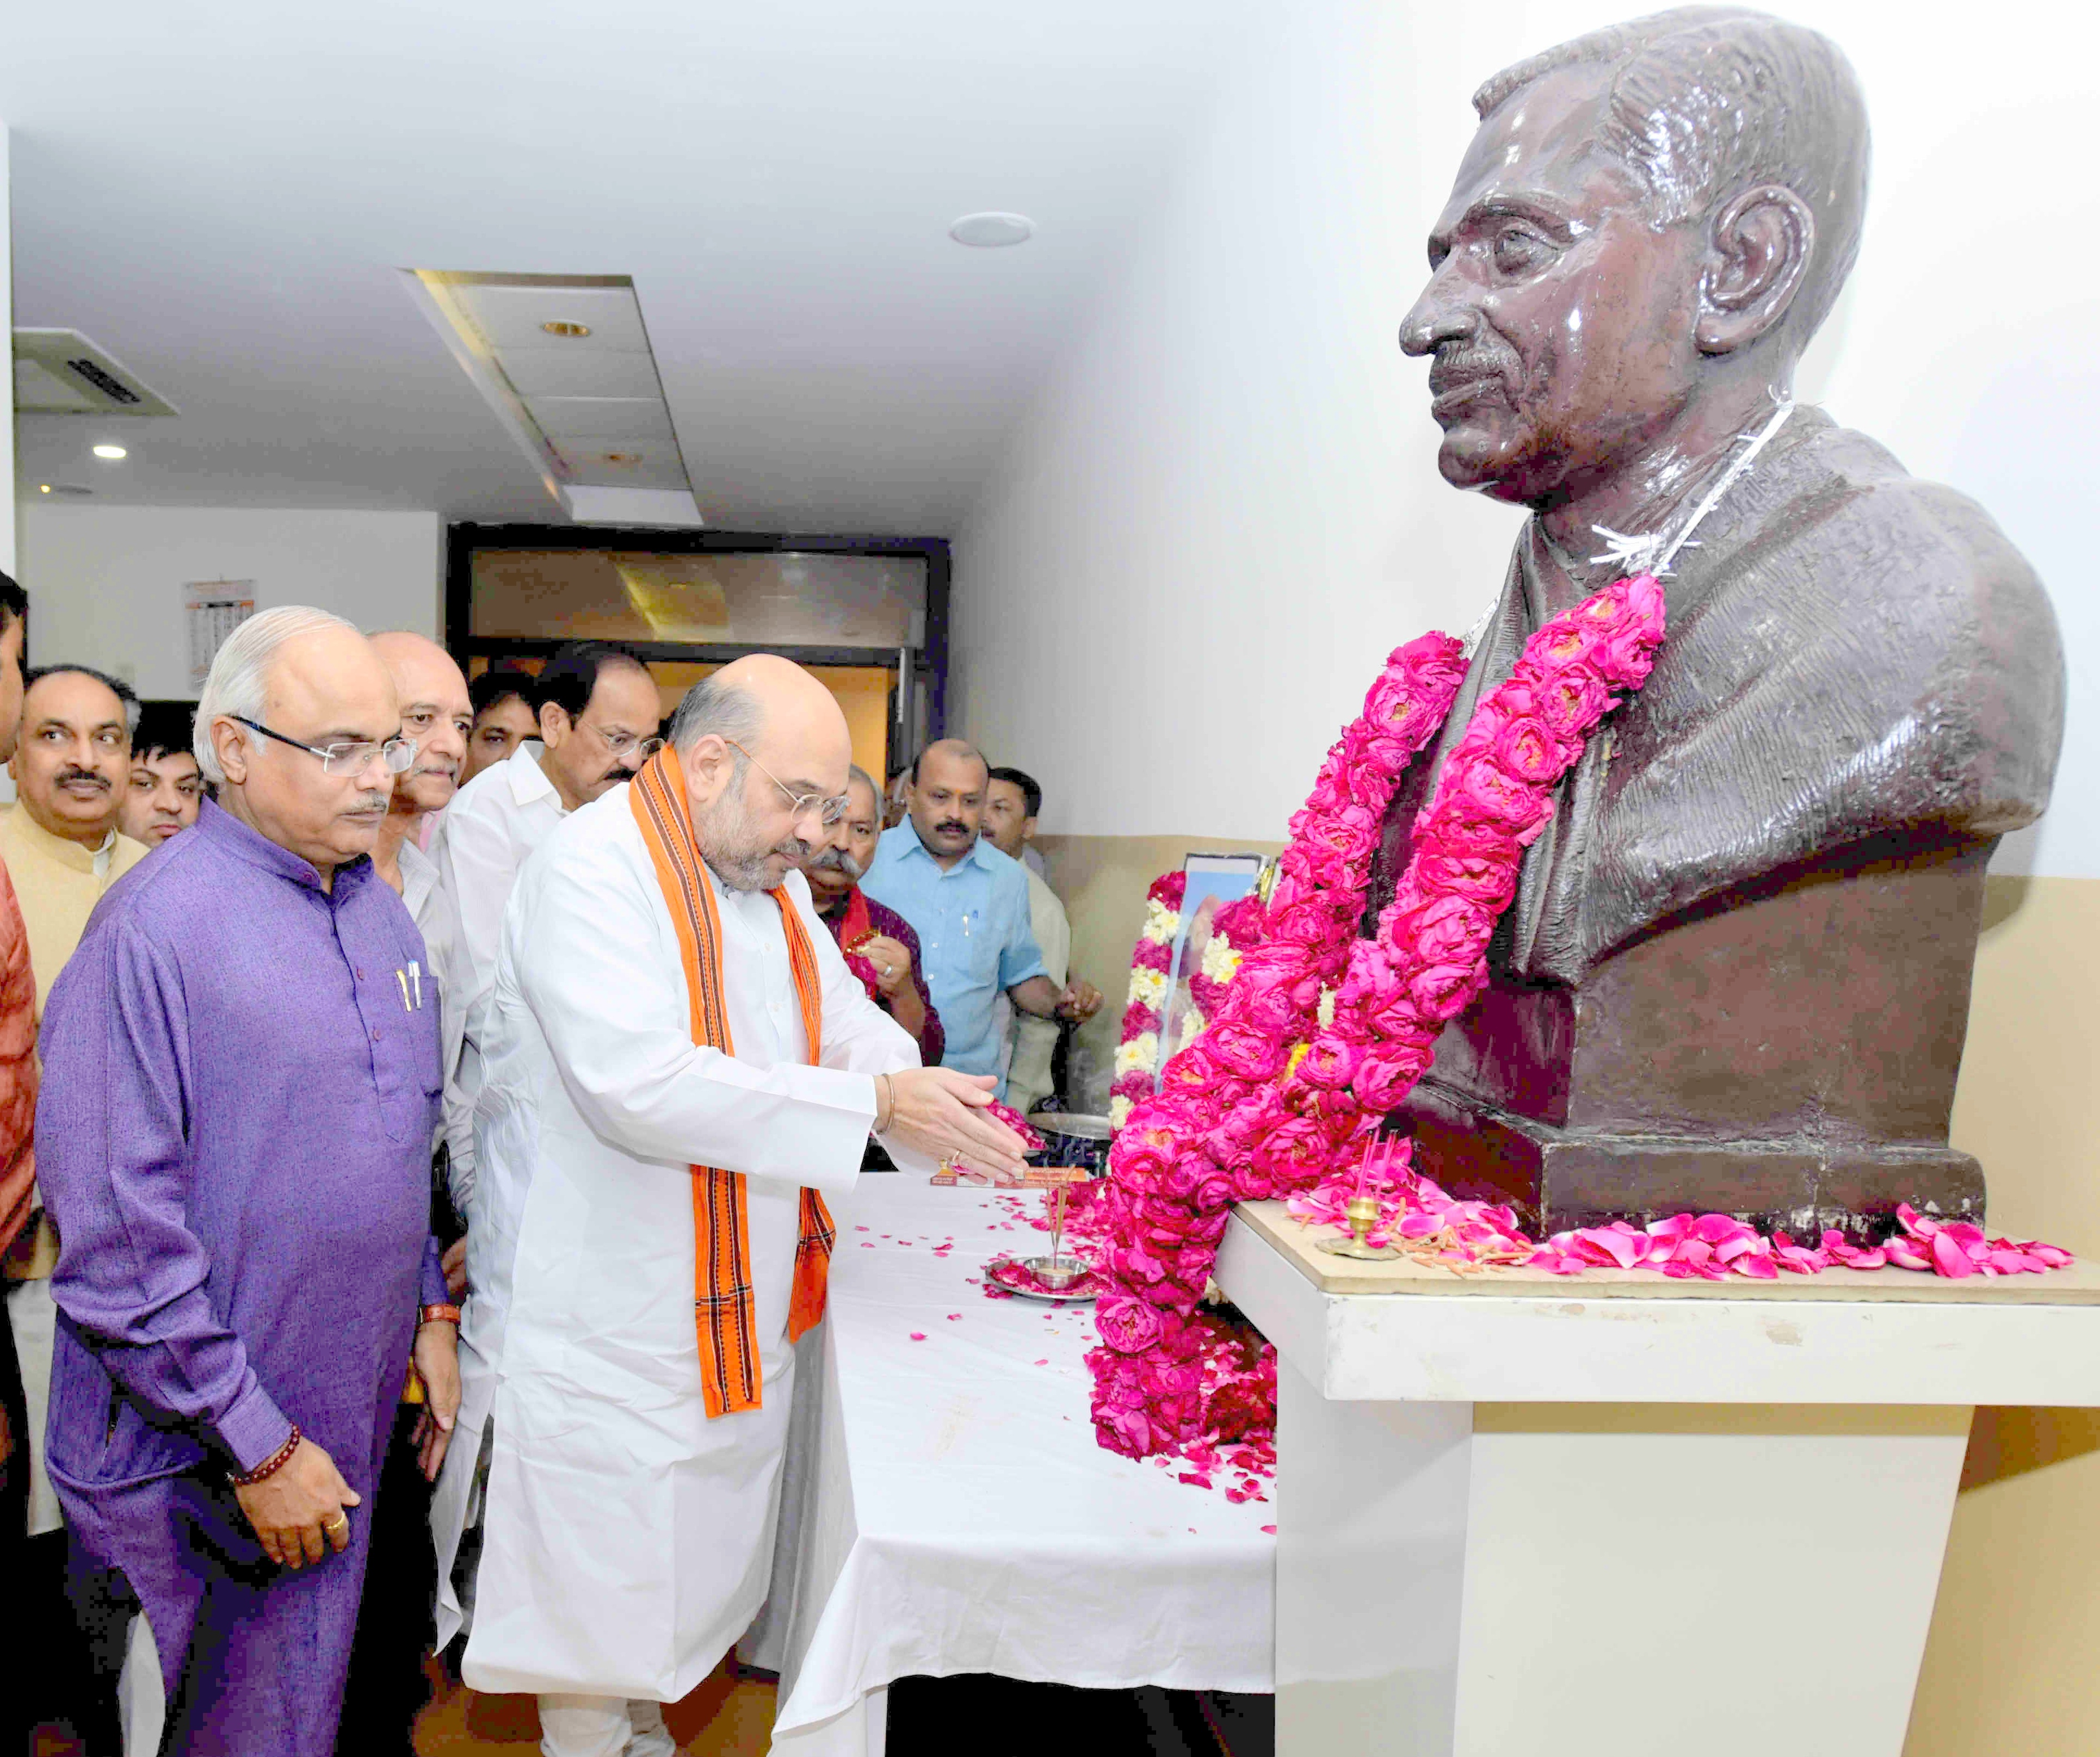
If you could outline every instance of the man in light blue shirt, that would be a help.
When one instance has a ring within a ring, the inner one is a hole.
[[[1030,901],[1026,870],[979,837],[990,768],[982,755],[961,740],[944,740],[929,746],[912,767],[907,817],[883,834],[861,887],[867,895],[901,914],[920,936],[925,979],[947,1035],[943,1065],[967,1073],[1001,1075],[1001,1034],[995,999],[1004,991],[1018,1008],[1039,1016],[1084,1020],[1102,1004],[1099,993],[1083,982],[1060,990],[1048,976],[1030,927]]]

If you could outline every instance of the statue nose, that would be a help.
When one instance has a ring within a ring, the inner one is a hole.
[[[1433,352],[1441,343],[1466,339],[1472,334],[1477,324],[1477,315],[1471,308],[1452,296],[1440,270],[1432,279],[1403,320],[1398,334],[1403,353],[1417,358]]]

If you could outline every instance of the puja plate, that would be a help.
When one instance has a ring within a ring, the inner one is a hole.
[[[1048,1257],[999,1257],[987,1264],[984,1273],[990,1284],[1016,1297],[1058,1305],[1080,1303],[1094,1300],[1101,1290],[1101,1279],[1090,1270],[1086,1270],[1067,1288],[1053,1290],[1038,1279],[1037,1270],[1050,1262]]]

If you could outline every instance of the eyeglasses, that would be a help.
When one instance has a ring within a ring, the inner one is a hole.
[[[419,751],[416,740],[397,737],[378,744],[368,741],[341,742],[319,747],[289,737],[244,716],[228,715],[228,718],[253,731],[320,758],[324,773],[340,778],[361,774],[377,755],[390,774],[399,776],[412,765]]]
[[[579,720],[576,724],[586,727],[594,733],[615,758],[624,758],[629,751],[638,751],[639,759],[645,761],[664,748],[665,739],[655,735],[642,736],[622,731],[609,733],[589,722]]]
[[[777,778],[749,751],[734,738],[724,741],[739,751],[766,777],[788,802],[792,817],[798,817],[810,811],[817,813],[823,826],[829,829],[843,817],[849,805],[849,795],[827,797],[814,794],[798,795]]]

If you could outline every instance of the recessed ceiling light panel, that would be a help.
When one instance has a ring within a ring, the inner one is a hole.
[[[533,463],[545,488],[574,523],[619,522],[682,526],[701,525],[633,282],[621,275],[571,276],[417,270],[404,271],[405,283],[471,381]]]
[[[1005,212],[987,211],[964,215],[956,219],[949,228],[949,236],[959,244],[974,248],[1001,248],[1022,244],[1033,236],[1035,227],[1034,221],[1023,215]]]
[[[94,456],[99,459],[107,461],[113,461],[123,460],[128,456],[126,448],[121,445],[104,443],[94,445],[91,449]]]

